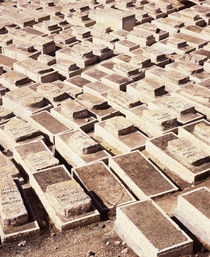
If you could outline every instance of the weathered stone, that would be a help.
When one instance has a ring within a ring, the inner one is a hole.
[[[45,151],[41,151],[39,152],[31,153],[27,155],[25,160],[28,165],[35,171],[38,171],[47,168],[55,166],[59,164],[59,160],[54,157],[50,152]]]
[[[89,114],[87,108],[83,105],[77,102],[70,99],[67,100],[62,102],[61,107],[61,111],[66,115],[75,119],[83,119],[87,117],[88,117]]]
[[[121,116],[117,116],[107,120],[105,123],[105,129],[106,129],[112,134],[116,136],[116,137],[128,134],[134,131],[134,127],[133,124],[123,117]]]
[[[38,130],[32,126],[32,125],[27,122],[22,120],[15,117],[8,122],[4,125],[4,130],[15,142],[19,142],[24,140],[35,136],[39,134],[39,130]]]
[[[4,177],[0,186],[0,212],[3,225],[4,226],[17,226],[22,225],[28,222],[28,214],[23,202],[21,195],[14,181],[10,178],[5,181],[5,177]]]
[[[68,180],[70,181],[66,181],[47,186],[46,193],[47,197],[50,203],[56,211],[58,215],[61,215],[67,218],[76,215],[81,214],[86,212],[90,209],[91,205],[92,202],[90,197],[88,196],[77,182],[73,180]]]
[[[210,158],[207,153],[197,148],[189,141],[182,139],[175,139],[168,142],[168,144],[167,149],[177,158],[181,158],[183,163],[184,162],[185,162],[189,165],[195,166],[199,166],[205,163],[210,162]]]

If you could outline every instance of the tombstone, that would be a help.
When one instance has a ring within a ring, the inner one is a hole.
[[[91,204],[91,198],[88,196],[77,182],[73,180],[67,180],[69,181],[65,181],[57,183],[47,186],[46,191],[46,195],[50,203],[53,207],[58,215],[60,215],[68,218],[68,217],[80,214],[85,213],[90,210]]]
[[[209,206],[208,204],[210,200],[210,192],[208,188],[206,187],[202,187],[195,189],[183,194],[179,195],[178,199],[178,203],[176,208],[174,212],[175,217],[192,233],[202,242],[207,249],[210,249],[210,217]]]
[[[147,199],[147,197],[154,198],[158,196],[164,195],[178,190],[178,188],[170,182],[170,180],[139,151],[135,151],[130,153],[109,158],[109,166],[121,179],[136,196],[141,200]]]
[[[0,189],[0,214],[2,221],[3,226],[19,226],[24,224],[28,222],[28,214],[22,198],[17,186],[13,180],[13,179],[4,177],[1,184]]]
[[[197,147],[192,143],[184,139],[180,138],[173,133],[167,133],[165,135],[151,139],[146,142],[146,149],[149,153],[151,157],[154,161],[159,163],[159,166],[163,167],[169,170],[170,172],[191,184],[193,184],[202,179],[208,176],[209,171],[210,167],[210,159],[208,153],[204,150]]]
[[[83,166],[84,167],[75,168],[73,172],[73,176],[77,179],[88,192],[89,196],[91,197],[94,204],[100,212],[100,213],[104,214],[112,215],[115,213],[116,207],[135,201],[134,199],[117,178],[103,162],[95,162],[95,163]],[[94,180],[92,179],[94,176]]]
[[[98,160],[105,160],[108,158],[108,154],[103,150],[102,149],[99,143],[90,137],[81,130],[74,130],[76,131],[68,132],[55,136],[55,143],[56,149],[67,162],[74,167],[78,167],[92,162]]]
[[[101,122],[95,124],[94,134],[96,138],[98,138],[103,142],[104,142],[106,146],[106,148],[108,144],[108,148],[115,152],[122,153],[129,152],[136,149],[144,149],[144,146],[146,138],[145,136],[134,128],[133,124],[123,117],[121,116],[117,116]]]
[[[193,240],[184,233],[162,210],[157,204],[150,200],[145,201],[139,202],[127,205],[117,208],[116,218],[115,225],[115,230],[122,240],[139,256],[178,256],[184,254],[192,254],[193,248]]]

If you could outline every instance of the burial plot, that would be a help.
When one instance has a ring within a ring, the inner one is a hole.
[[[166,96],[167,94],[167,90],[166,92],[164,83],[151,78],[146,77],[138,81],[128,85],[127,88],[127,93],[137,96],[142,103],[148,103],[155,100]]]
[[[94,94],[90,93],[85,93],[78,95],[78,96],[76,100],[80,103],[84,105],[97,120],[102,120],[118,115],[118,111],[114,108],[108,104],[107,100],[103,95],[99,96],[95,96]]]
[[[59,160],[54,157],[52,152],[49,149],[44,143],[43,141],[39,140],[40,141],[35,141],[28,143],[23,144],[14,148],[14,153],[13,151],[14,158],[18,164],[19,163],[22,166],[27,173],[29,177],[30,181],[34,173],[46,168],[56,166],[59,164]]]
[[[15,71],[17,71],[21,72],[27,76],[32,80],[38,83],[43,83],[52,82],[56,80],[58,75],[57,73],[52,67],[45,64],[36,60],[34,60],[30,58],[24,61],[14,63],[13,66]]]
[[[72,130],[72,128],[70,127],[65,126],[65,125],[55,118],[48,112],[46,111],[42,111],[42,112],[32,115],[30,120],[34,127],[35,127],[41,131],[43,133],[47,140],[54,144],[55,140],[55,135],[59,134],[66,131]]]
[[[73,169],[73,175],[82,185],[92,199],[96,207],[102,215],[105,214],[112,215],[116,212],[116,207],[119,206],[126,204],[124,203],[129,203],[136,200],[131,195],[116,177],[110,170],[103,162],[95,162],[92,164],[87,165]]]
[[[179,127],[178,133],[179,137],[184,138],[190,141],[199,148],[204,149],[210,152],[210,124],[208,121],[204,120],[200,120],[181,127]]]
[[[72,86],[76,88],[82,89],[83,87],[83,86],[87,85],[91,83],[91,81],[81,77],[82,76],[78,75],[66,80],[65,83],[66,84]]]
[[[20,176],[18,168],[17,168],[11,159],[7,157],[2,153],[0,151],[0,176],[2,177],[6,176],[15,178]]]
[[[30,123],[16,117],[13,117],[6,123],[1,126],[0,127],[0,135],[1,137],[0,142],[2,146],[6,149],[13,151],[14,147],[28,141],[32,141],[38,139],[42,139],[41,132],[37,129],[31,124]]]
[[[124,242],[139,256],[146,256],[150,257],[161,256],[165,256],[169,257],[174,256],[178,256],[188,254],[192,254],[193,248],[193,242],[153,201],[149,200],[127,205],[117,208],[115,225],[115,230]]]
[[[11,119],[13,116],[14,118],[14,115],[12,111],[5,108],[1,105],[0,108],[0,125],[4,124],[5,123]]]
[[[205,149],[201,149],[197,147],[191,142],[185,139],[180,138],[173,133],[168,133],[168,134],[146,141],[146,150],[162,164],[174,173],[184,180],[188,182],[193,184],[202,179],[208,176],[210,171],[210,158],[207,151]]]
[[[176,208],[174,212],[175,217],[182,223],[203,243],[206,248],[210,249],[210,212],[209,208],[210,196],[210,190],[206,187],[200,187],[189,192],[179,195],[178,199],[178,203]]]
[[[92,204],[91,199],[84,191],[76,181],[72,179],[72,178],[67,170],[64,166],[65,165],[61,165],[56,167],[45,169],[37,173],[35,173],[31,180],[31,184],[37,195],[44,206],[50,218],[53,222],[56,228],[62,231],[83,225],[87,225],[100,220],[100,216],[99,213]]]
[[[91,131],[94,127],[94,123],[97,122],[97,121],[86,107],[78,102],[71,99],[67,99],[61,103],[61,105],[55,108],[51,109],[51,113],[57,120],[61,122],[68,127],[70,127],[74,129],[78,129],[80,128],[84,131],[86,132]]]
[[[146,77],[147,77],[160,82],[161,83],[165,85],[166,90],[170,92],[181,88],[179,87],[182,86],[184,84],[189,82],[189,76],[188,76],[177,71],[171,71],[164,69],[160,67],[156,67],[146,71]]]
[[[165,195],[165,194],[173,192],[179,189],[157,168],[139,151],[135,151],[127,154],[115,156],[116,157],[109,158],[109,166],[120,178],[126,185],[140,200],[144,200],[148,198],[148,197],[153,198]]]
[[[102,149],[101,147],[97,142],[82,131],[80,130],[74,130],[76,131],[68,132],[58,135],[56,135],[55,139],[55,143],[56,149],[60,154],[68,163],[74,167],[79,167],[97,160],[106,160],[109,156],[107,152],[103,150]]]
[[[31,115],[39,112],[43,110],[48,110],[51,106],[50,104],[46,103],[46,102],[42,95],[28,87],[22,87],[6,93],[3,97],[2,95],[3,106],[7,109],[13,111],[14,114],[23,118],[27,120]]]
[[[69,97],[67,91],[68,86],[67,86],[61,82],[57,81],[50,83],[37,84],[36,86],[30,86],[44,97],[49,100],[50,103],[55,107],[61,103],[61,102]]]
[[[155,109],[156,110],[150,109],[145,105],[141,105],[126,111],[126,118],[131,122],[139,129],[143,132],[149,137],[153,137],[162,135],[168,132],[177,132],[178,123],[177,120],[176,115],[172,114],[163,108]]]
[[[206,115],[209,120],[210,118],[210,114],[209,91],[208,89],[198,85],[199,84],[190,84],[185,86],[184,86],[179,90],[176,91],[176,95],[177,93],[181,98],[181,96],[185,97],[182,99],[185,99],[189,101],[192,105],[195,105],[196,110]]]
[[[3,73],[0,77],[0,83],[1,83],[7,88],[10,90],[13,90],[19,87],[24,86],[28,84],[29,84],[30,80],[27,76],[19,72],[15,71],[9,71],[5,73]]]
[[[121,75],[117,73],[112,73],[112,74],[102,78],[101,82],[113,88],[114,89],[124,91],[126,91],[126,88],[128,84],[132,82],[132,79],[131,79],[126,76]]]
[[[177,119],[181,124],[185,124],[193,121],[201,119],[203,116],[199,113],[196,111],[195,106],[193,103],[182,97],[181,97],[178,95],[173,94],[165,97],[161,99],[159,99],[149,103],[148,105],[151,109],[166,108],[167,108],[168,112],[175,116]]]
[[[124,153],[129,152],[133,150],[140,149],[144,149],[146,140],[146,137],[141,133],[134,128],[133,124],[123,117],[121,116],[117,116],[95,124],[94,134],[96,138],[97,137],[98,137],[103,141],[107,143],[121,153]]]
[[[104,77],[108,75],[108,74],[96,68],[92,68],[94,69],[90,69],[81,73],[81,77],[85,78],[86,79],[92,81],[90,82],[95,82],[99,81]]]
[[[31,236],[39,231],[39,227],[37,222],[34,217],[33,213],[24,193],[18,180],[14,181],[11,177],[4,175],[2,178],[0,188],[0,234],[2,243],[12,242],[16,239],[22,239],[20,237]]]
[[[108,91],[112,89],[113,88],[99,81],[95,81],[97,82],[94,82],[88,85],[85,85],[83,88],[84,93],[88,93],[99,97],[103,94],[108,92]]]

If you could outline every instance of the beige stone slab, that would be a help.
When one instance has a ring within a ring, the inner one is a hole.
[[[21,86],[28,83],[29,81],[28,77],[23,74],[19,72],[13,71],[9,71],[1,75],[0,80],[1,83],[10,90],[13,90],[19,86]]]
[[[59,160],[54,157],[51,152],[45,151],[38,151],[40,152],[31,153],[27,154],[26,159],[25,157],[25,162],[30,168],[32,170],[35,172],[36,172],[43,169],[51,167],[56,166],[59,164]]]
[[[103,162],[95,162],[95,163],[87,165],[77,168],[75,168],[73,172],[73,176],[81,183],[88,192],[98,210],[103,214],[108,214],[110,216],[115,213],[116,207],[135,201],[133,197],[126,189],[118,179],[111,171]],[[94,180],[91,178],[94,177]]]
[[[10,97],[14,101],[25,107],[43,107],[44,103],[44,101],[43,96],[33,90],[28,87],[22,87],[6,93],[6,96]]]
[[[129,121],[133,123],[135,127],[136,127],[150,138],[155,137],[162,135],[171,131],[173,132],[177,132],[177,119],[166,110],[162,108],[154,110],[149,109],[146,105],[142,105],[131,109],[126,112],[126,117]],[[148,112],[148,116],[146,113],[143,112]]]
[[[78,95],[77,100],[80,103],[90,110],[98,110],[106,108],[107,106],[108,105],[106,100],[102,97],[96,96],[92,94],[88,93],[84,93],[80,95]]]
[[[157,204],[150,200],[139,202],[131,204],[118,208],[116,216],[115,229],[118,234],[134,251],[138,256],[174,256],[182,254],[191,254],[193,247],[193,241],[176,225],[162,210]],[[157,239],[161,233],[161,241]]]
[[[54,208],[58,214],[59,215],[69,218],[70,216],[75,215],[81,214],[89,211],[91,207],[92,201],[91,203],[91,198],[88,196],[77,182],[73,180],[68,180],[70,181],[65,181],[57,183],[47,186],[46,191],[46,195],[50,203]]]
[[[116,124],[109,121],[112,119],[116,120],[116,116],[112,118],[95,124],[94,134],[96,138],[98,137],[102,141],[107,143],[115,149],[120,153],[124,153],[129,152],[133,150],[140,149],[144,149],[146,138],[143,134],[135,130],[131,122],[127,121],[127,123],[125,117],[123,122],[122,123],[122,119],[120,124]],[[118,136],[115,134],[121,129],[124,133],[124,135]],[[128,124],[125,128],[125,122]],[[116,131],[116,133],[113,132]],[[105,124],[108,123],[110,124]],[[107,128],[108,125],[108,130]]]
[[[55,135],[67,131],[72,130],[72,128],[66,126],[55,118],[48,112],[46,111],[42,111],[42,112],[35,114],[31,116],[30,120],[34,126],[42,132],[47,139],[49,139],[53,144],[55,141]]]
[[[37,129],[32,125],[30,123],[20,119],[14,117],[4,125],[4,132],[10,137],[11,137],[14,142],[18,142],[26,140],[37,136],[41,134],[40,133],[38,129]]]
[[[188,122],[196,120],[201,118],[203,116],[199,114],[195,108],[195,105],[191,102],[178,95],[169,95],[171,96],[167,96],[161,99],[156,100],[148,104],[150,108],[155,109],[155,107],[167,108],[170,113],[176,116],[178,121],[184,124],[188,123]]]
[[[40,169],[44,169],[45,167],[49,167],[51,161],[52,166],[54,166],[58,165],[58,160],[53,157],[53,153],[49,150],[45,143],[41,140],[35,140],[30,142],[24,142],[26,143],[14,147],[13,153],[15,161],[21,165],[25,170],[29,176],[29,179],[31,179],[32,174],[37,172]]]
[[[186,160],[187,157],[194,158],[194,150],[195,152],[195,156],[201,154],[200,156],[208,156],[208,152],[203,155],[202,151],[194,145],[188,150],[186,145],[186,152],[184,149],[184,145],[179,147],[181,150],[183,146],[183,151],[181,152],[172,153],[168,147],[169,142],[177,141],[180,142],[180,138],[173,133],[169,133],[159,137],[146,141],[146,150],[159,161],[165,165],[168,169],[180,177],[184,180],[194,184],[198,181],[208,176],[209,172],[209,167],[210,163],[208,162],[209,157],[207,157],[206,162],[201,159],[203,161],[199,162],[199,156],[197,162],[198,166],[193,166],[194,161],[189,161],[187,164],[188,159]],[[192,153],[190,152],[192,147]],[[196,159],[195,162],[196,165]]]
[[[129,84],[132,80],[129,78],[116,73],[114,73],[112,74],[102,78],[102,83],[106,84],[106,85],[110,86],[115,89],[122,90],[120,91],[125,91],[126,89],[127,84]]]
[[[2,153],[0,153],[0,172],[1,176],[10,176],[16,178],[14,177],[19,177],[19,171],[15,165],[12,160],[11,160]]]
[[[209,233],[210,229],[210,215],[208,207],[208,203],[210,199],[210,192],[208,188],[206,187],[201,187],[182,194],[178,197],[178,203],[176,208],[174,212],[175,216],[202,242],[208,250],[210,247],[210,242],[209,237],[210,237]]]
[[[129,52],[134,50],[138,48],[139,48],[139,44],[133,43],[132,41],[125,39],[123,40],[121,40],[115,43],[115,51],[118,53],[129,53]]]
[[[139,151],[136,151],[123,155],[116,156],[112,158],[109,158],[109,167],[115,172],[140,200],[147,199],[147,197],[155,198],[155,197],[163,195],[177,190],[176,186],[173,185],[170,180],[165,177],[158,168],[157,168],[147,159]]]
[[[74,167],[78,167],[97,160],[106,160],[109,156],[106,151],[102,150],[102,149],[98,143],[82,131],[80,130],[76,130],[72,132],[67,132],[56,136],[55,139],[55,143],[56,149],[68,163]]]
[[[7,109],[2,106],[0,106],[0,124],[2,124],[6,122],[11,118],[14,116],[14,115],[12,111]]]
[[[189,141],[185,139],[175,139],[170,141],[169,140],[167,148],[170,153],[175,156],[176,159],[181,159],[179,160],[183,163],[184,162],[188,167],[195,166],[199,166],[210,161],[207,153],[199,149],[195,146]]]
[[[122,107],[126,109],[131,108],[132,108],[141,104],[140,100],[139,100],[138,96],[130,94],[129,93],[113,89],[113,90],[108,91],[107,95],[106,93],[106,98],[107,98],[110,105],[114,107],[120,111],[122,111],[120,107]],[[124,113],[124,110],[123,111]]]
[[[177,94],[181,97],[183,97],[183,101],[185,99],[195,106],[196,110],[206,115],[209,120],[210,115],[209,110],[209,91],[208,89],[198,85],[199,84],[190,84],[185,86],[180,90],[177,90],[176,93]]]
[[[15,226],[22,225],[28,222],[28,214],[22,198],[17,186],[13,180],[14,179],[4,177],[2,182],[3,182],[0,187],[0,213],[3,227],[4,226]]]
[[[67,100],[62,102],[61,107],[61,112],[75,119],[80,119],[87,118],[88,116],[88,112],[87,108],[83,105],[79,103],[76,101],[70,100],[72,99],[67,99]]]
[[[183,126],[179,128],[178,133],[179,137],[184,138],[194,143],[198,148],[205,149],[209,151],[210,149],[210,126],[208,121],[204,120],[200,120],[187,125]]]
[[[52,221],[57,229],[61,231],[67,230],[73,228],[80,226],[87,225],[99,221],[100,217],[99,212],[95,210],[95,208],[92,204],[90,210],[84,212],[80,214],[71,212],[70,210],[71,200],[74,204],[74,208],[80,202],[78,201],[73,202],[73,200],[81,199],[69,197],[75,195],[79,194],[78,193],[70,194],[71,191],[66,191],[69,187],[69,183],[73,185],[76,183],[72,179],[70,175],[68,170],[62,164],[60,166],[49,168],[35,174],[34,175],[31,180],[31,184],[36,193],[41,201],[49,216]],[[68,216],[59,215],[62,213],[63,215],[65,210],[67,215],[68,214],[70,215]],[[72,193],[73,193],[73,189],[71,186]],[[66,201],[61,201],[62,198]]]

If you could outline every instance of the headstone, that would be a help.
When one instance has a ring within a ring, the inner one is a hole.
[[[28,222],[28,214],[16,184],[15,183],[11,178],[3,179],[2,180],[0,187],[0,213],[2,221],[3,226],[17,226],[22,225]]]
[[[205,163],[210,162],[210,156],[205,152],[197,148],[189,141],[182,139],[175,139],[168,142],[168,144],[167,149],[177,158],[181,160],[181,162],[186,163],[191,166],[199,166]]]
[[[68,180],[70,181],[65,181],[50,185],[46,188],[46,194],[48,199],[50,203],[56,211],[58,215],[59,215],[63,216],[67,218],[76,215],[84,213],[88,211],[89,211],[92,202],[90,197],[88,196],[77,182],[73,180]]]

